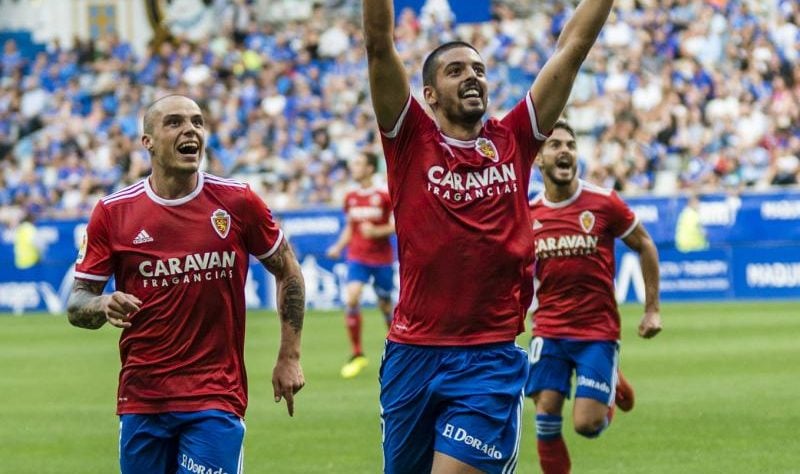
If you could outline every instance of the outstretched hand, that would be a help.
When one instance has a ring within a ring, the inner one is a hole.
[[[273,371],[272,381],[274,393],[274,399],[276,403],[280,403],[281,399],[285,399],[289,416],[293,416],[294,410],[294,395],[302,389],[305,384],[304,376],[298,359],[279,358]]]
[[[642,318],[638,328],[638,332],[640,337],[648,339],[657,335],[662,329],[660,313],[656,311],[647,311]]]

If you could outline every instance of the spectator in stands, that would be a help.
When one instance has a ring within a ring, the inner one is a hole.
[[[685,206],[679,214],[676,226],[675,241],[676,247],[679,251],[684,252],[703,250],[708,248],[708,242],[706,238],[706,233],[701,221],[699,211],[700,202],[698,196],[694,193],[690,193]]]

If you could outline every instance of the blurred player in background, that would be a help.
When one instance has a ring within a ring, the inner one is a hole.
[[[598,187],[578,179],[575,133],[565,121],[558,121],[535,160],[543,177],[545,189],[531,201],[530,208],[536,255],[533,305],[535,322],[529,353],[531,366],[526,391],[536,403],[536,431],[540,466],[545,474],[566,473],[570,472],[570,457],[561,432],[564,400],[571,394],[570,382],[574,371],[577,383],[573,412],[574,429],[580,434],[589,438],[597,437],[611,422],[616,391],[624,389],[626,395],[618,399],[618,405],[627,411],[633,406],[632,389],[617,379],[620,331],[620,320],[615,297],[613,278],[615,274],[614,244],[617,237],[639,255],[645,286],[645,312],[638,329],[640,337],[651,338],[660,333],[658,252],[650,236],[630,209],[614,191]]]
[[[362,152],[351,159],[348,165],[352,179],[358,184],[358,188],[348,192],[344,199],[344,212],[346,216],[346,224],[338,239],[327,251],[328,258],[339,259],[344,248],[348,247],[347,254],[346,323],[352,350],[351,359],[341,368],[341,377],[352,378],[359,374],[368,363],[363,351],[361,340],[362,330],[362,317],[360,307],[360,302],[363,286],[371,281],[378,299],[378,305],[388,328],[391,324],[392,312],[393,268],[394,254],[390,239],[395,230],[388,191],[373,181],[378,168],[378,155],[368,152]]]
[[[120,417],[120,464],[122,474],[178,472],[241,472],[247,385],[244,361],[245,303],[244,290],[250,254],[255,255],[276,278],[278,311],[281,319],[281,343],[272,379],[275,401],[286,400],[289,415],[293,415],[295,394],[305,385],[299,360],[305,301],[304,282],[296,256],[262,200],[245,184],[198,172],[205,145],[205,123],[199,106],[186,96],[170,95],[155,101],[145,112],[142,142],[153,160],[151,176],[102,200],[95,206],[76,265],[75,280],[68,304],[69,322],[78,327],[97,329],[107,322],[122,329],[120,340],[121,365],[117,410]],[[116,292],[101,295],[109,277],[115,276]]]
[[[583,0],[561,32],[555,53],[544,65],[529,91],[501,121],[493,118],[484,123],[488,94],[487,68],[476,48],[467,43],[450,42],[433,49],[423,65],[423,97],[435,117],[430,117],[410,91],[409,78],[393,41],[394,14],[392,0],[363,0],[363,14],[371,94],[386,157],[389,189],[397,227],[401,288],[380,371],[385,473],[444,473],[513,472],[517,463],[523,392],[529,366],[524,351],[515,345],[515,337],[522,331],[531,293],[532,233],[527,204],[527,187],[534,157],[564,107],[578,71],[609,14],[613,0]]]

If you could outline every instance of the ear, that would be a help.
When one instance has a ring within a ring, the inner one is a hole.
[[[426,103],[431,107],[432,107],[438,103],[437,95],[435,89],[431,86],[423,86],[423,96]]]
[[[149,151],[152,151],[153,145],[151,137],[149,135],[145,134],[146,135],[142,135],[141,140],[143,147]]]

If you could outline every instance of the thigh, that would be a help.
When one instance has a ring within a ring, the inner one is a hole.
[[[405,345],[387,342],[380,370],[380,390],[382,442],[384,462],[384,474],[410,474],[430,472],[433,459],[433,448],[436,404],[434,380],[440,364],[437,352]]]
[[[347,279],[348,283],[355,282],[359,282],[362,284],[369,283],[370,273],[369,268],[365,265],[359,262],[351,261],[347,261]]]
[[[393,286],[393,270],[391,265],[379,265],[372,268],[373,287],[377,296],[382,299],[390,299],[391,297]]]
[[[199,412],[183,414],[177,457],[178,465],[178,473],[203,473],[207,474],[216,473],[223,473],[234,474],[242,472],[243,458],[243,443],[245,428],[243,420],[234,414],[218,410],[207,410]]]
[[[438,391],[444,402],[437,417],[435,450],[487,473],[513,472],[517,462],[520,438],[523,391],[528,372],[527,357],[524,350],[512,344],[486,349],[468,350],[458,357],[463,360],[451,359]]]
[[[569,397],[571,390],[571,378],[575,365],[569,356],[562,347],[562,341],[558,339],[538,337],[531,338],[528,354],[528,360],[530,365],[528,377],[525,388],[526,395],[532,397],[544,390],[549,390],[560,393],[564,397]]]
[[[609,407],[614,402],[616,378],[618,359],[618,344],[614,341],[592,341],[579,343],[573,353],[576,364],[576,398],[587,398],[595,400]]]
[[[157,414],[142,415],[138,414],[125,414],[120,416],[120,437],[119,442],[120,470],[122,474],[175,474],[176,467],[175,462],[178,446],[177,431],[166,422],[163,415]]]

